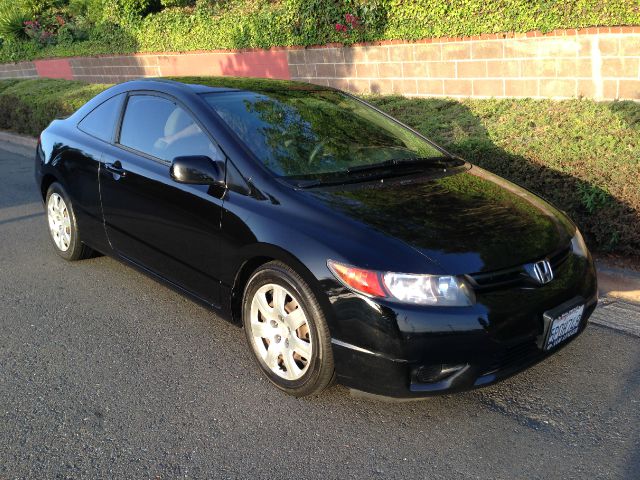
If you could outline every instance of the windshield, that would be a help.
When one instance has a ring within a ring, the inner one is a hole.
[[[441,160],[446,156],[430,143],[362,102],[336,91],[306,91],[285,90],[261,93],[242,91],[214,93],[203,95],[207,102],[265,166],[276,175],[295,178],[312,178],[329,174],[341,174],[365,169],[370,166],[421,159]]]

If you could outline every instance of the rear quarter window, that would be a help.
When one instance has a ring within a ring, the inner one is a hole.
[[[80,130],[101,140],[108,142],[112,141],[115,128],[124,96],[124,94],[119,94],[102,103],[93,110],[79,122],[78,127]]]

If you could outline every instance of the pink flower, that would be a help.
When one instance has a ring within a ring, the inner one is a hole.
[[[353,28],[359,24],[359,20],[358,17],[352,14],[347,14],[346,13],[345,18],[346,23],[350,24],[352,28]]]

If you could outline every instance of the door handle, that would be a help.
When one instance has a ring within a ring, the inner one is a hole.
[[[116,161],[113,163],[106,163],[105,165],[105,169],[110,172],[119,176],[123,177],[127,174],[126,170],[122,167],[122,165],[120,161]]]

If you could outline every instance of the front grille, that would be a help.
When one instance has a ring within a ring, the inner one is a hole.
[[[506,369],[510,367],[525,364],[536,359],[542,352],[538,347],[535,338],[527,341],[508,347],[496,355],[492,363],[484,373],[487,374]]]
[[[568,259],[571,252],[571,244],[565,248],[560,250],[554,254],[549,257],[549,261],[552,267],[554,272],[558,270],[563,263]]]
[[[537,285],[527,272],[524,265],[519,266],[492,272],[471,274],[467,276],[474,289],[483,291],[499,289],[509,287]],[[571,252],[571,244],[551,254],[547,257],[554,273],[566,262]]]

